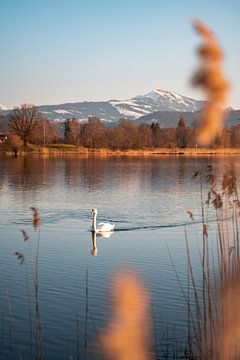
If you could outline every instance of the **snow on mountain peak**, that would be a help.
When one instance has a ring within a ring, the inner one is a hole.
[[[166,91],[164,91],[160,89],[156,89],[156,90],[150,92],[145,95],[145,97],[152,99],[154,101],[159,101],[159,97],[160,98],[170,99],[176,101],[181,101],[182,99],[186,99],[186,97],[180,95],[174,92]]]
[[[10,107],[6,106],[7,105],[0,104],[0,110],[5,110],[3,111],[7,110],[10,110]]]
[[[157,89],[144,95],[139,95],[127,100],[119,101],[115,100],[109,102],[124,116],[135,118],[140,117],[146,114],[154,112],[163,111],[175,111],[182,112],[186,111],[193,112],[198,110],[203,107],[203,102],[186,97],[174,92],[166,91],[159,89]]]

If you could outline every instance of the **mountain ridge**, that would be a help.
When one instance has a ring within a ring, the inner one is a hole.
[[[68,118],[74,117],[80,121],[84,122],[90,117],[98,117],[104,122],[114,126],[121,118],[127,118],[135,124],[139,124],[143,122],[150,123],[153,121],[158,121],[161,127],[167,127],[176,126],[181,112],[185,116],[187,126],[192,126],[193,123],[197,121],[199,112],[203,107],[206,102],[181,95],[174,92],[157,89],[142,95],[138,95],[132,98],[123,100],[93,101],[71,102],[53,105],[42,105],[38,106],[39,110],[47,118],[52,121],[57,121],[61,122]],[[240,124],[240,110],[229,109],[230,120],[226,126]],[[5,116],[11,109],[0,104],[0,113]]]
[[[106,122],[115,122],[122,118],[129,118],[129,120],[134,120],[142,116],[158,111],[196,111],[203,107],[205,101],[197,100],[184,96],[174,92],[161,90],[162,89],[156,89],[144,95],[138,95],[132,98],[123,100],[93,101],[88,101],[69,103],[65,103],[54,105],[42,105],[38,106],[39,110],[51,120],[56,121],[63,121],[67,118],[74,117],[81,121],[85,120],[89,117],[95,116]],[[1,112],[11,110],[3,108]]]

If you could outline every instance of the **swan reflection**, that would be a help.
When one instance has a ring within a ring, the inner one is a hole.
[[[112,231],[108,231],[110,232],[102,233],[97,233],[97,237],[106,238],[110,238],[111,236],[114,232]]]
[[[98,252],[97,248],[96,233],[97,232],[92,232],[92,247],[91,252],[92,256],[97,256],[97,252]]]
[[[97,246],[97,237],[106,238],[110,238],[110,236],[114,233],[113,231],[105,233],[97,233],[93,231],[91,232],[92,238],[92,247],[91,252],[92,256],[97,256],[98,251]]]

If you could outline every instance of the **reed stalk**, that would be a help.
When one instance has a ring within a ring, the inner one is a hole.
[[[189,276],[194,295],[194,305],[192,310],[189,303],[190,299],[188,296],[188,325],[189,339],[188,343],[189,353],[194,353],[194,358],[208,360],[226,359],[231,360],[237,359],[240,355],[240,350],[237,344],[240,339],[240,320],[238,325],[238,317],[233,315],[233,307],[236,312],[236,305],[240,305],[239,299],[240,291],[237,281],[240,277],[239,246],[239,203],[236,178],[235,173],[233,168],[224,174],[221,186],[217,186],[216,182],[211,180],[216,179],[212,173],[213,169],[211,168],[207,178],[211,186],[209,195],[206,203],[208,207],[212,205],[215,210],[216,216],[217,242],[217,266],[210,266],[210,257],[214,260],[214,255],[210,254],[209,245],[210,243],[207,224],[205,222],[202,181],[204,177],[200,173],[200,186],[203,230],[202,231],[202,249],[201,253],[202,283],[201,289],[197,288],[195,277],[193,271],[186,229],[185,231],[186,249],[187,255]],[[233,328],[235,331],[229,330]],[[193,310],[195,315],[192,314]]]

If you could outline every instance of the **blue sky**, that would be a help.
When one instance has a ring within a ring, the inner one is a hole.
[[[191,97],[202,98],[201,91],[191,88],[190,79],[198,64],[195,50],[201,41],[192,28],[192,20],[198,18],[204,21],[214,30],[226,52],[225,68],[232,85],[230,105],[240,108],[240,43],[238,37],[240,33],[240,1],[204,0],[199,1],[177,0],[47,0],[1,0],[0,5],[1,20],[0,25],[1,54],[0,59],[0,104],[11,105],[19,105],[23,103],[46,104],[54,104],[71,101],[121,99],[132,97],[138,94],[143,94],[157,88],[173,91]]]

